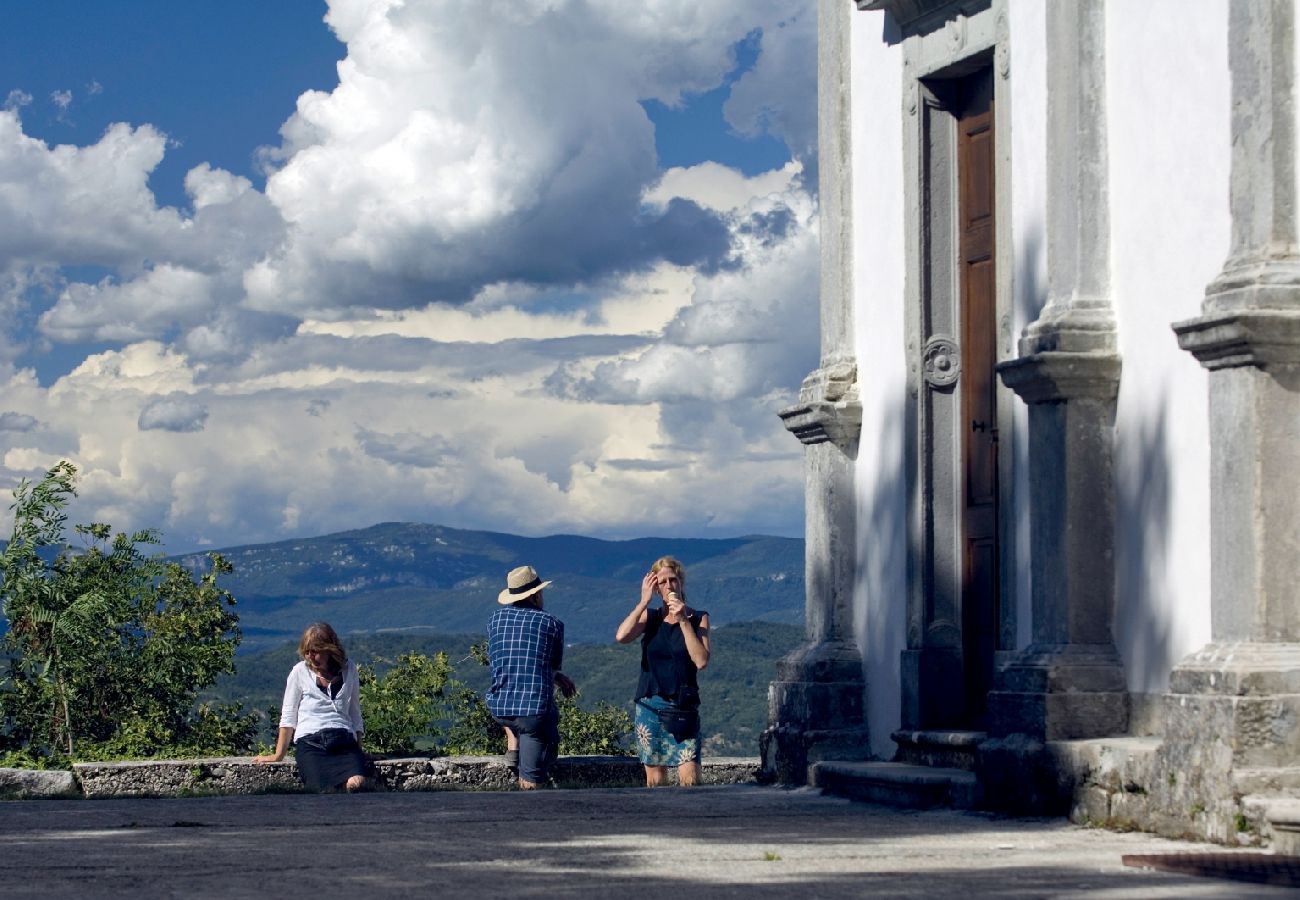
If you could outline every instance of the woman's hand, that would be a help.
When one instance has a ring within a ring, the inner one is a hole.
[[[654,574],[648,572],[643,578],[641,585],[640,599],[633,609],[620,624],[616,630],[615,639],[618,643],[628,643],[639,637],[644,631],[648,608],[654,593],[657,588],[657,580]]]
[[[278,729],[276,746],[273,753],[260,755],[254,758],[256,763],[270,763],[283,761],[295,732],[294,727],[282,726]]]
[[[665,605],[668,615],[679,620],[686,619],[686,603],[678,593],[670,591],[665,599]]]
[[[648,572],[643,579],[641,587],[641,598],[638,605],[642,608],[647,607],[651,601],[658,586],[656,575]]]

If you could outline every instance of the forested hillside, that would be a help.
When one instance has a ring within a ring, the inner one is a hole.
[[[617,624],[636,600],[641,576],[656,557],[674,554],[688,566],[688,592],[692,606],[708,610],[715,625],[756,620],[801,625],[804,601],[803,540],[762,536],[727,539],[644,539],[612,541],[565,535],[536,538],[408,523],[387,523],[355,531],[279,543],[222,549],[235,571],[222,582],[237,599],[245,654],[292,639],[311,621],[327,620],[341,632],[414,629],[445,634],[480,632],[511,567],[529,563],[554,585],[546,591],[546,605],[566,622],[568,641],[590,644],[609,640]],[[189,554],[178,560],[193,573],[205,570],[206,554]]]

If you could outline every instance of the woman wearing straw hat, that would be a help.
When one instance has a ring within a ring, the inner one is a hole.
[[[278,762],[284,759],[289,743],[294,742],[298,774],[309,789],[320,790],[344,788],[352,792],[367,786],[369,764],[359,745],[364,729],[359,702],[359,685],[356,665],[349,660],[334,629],[325,622],[311,624],[303,633],[297,650],[301,661],[288,673],[275,752],[255,757],[258,763]]]
[[[697,673],[708,665],[710,653],[708,612],[693,610],[686,602],[684,566],[671,556],[658,559],[642,580],[640,601],[617,628],[615,639],[622,644],[642,638],[641,671],[636,696],[635,725],[639,755],[645,768],[647,786],[654,787],[666,783],[668,766],[676,766],[680,786],[696,785],[700,774],[700,729]],[[649,608],[655,593],[663,599],[663,607]]]

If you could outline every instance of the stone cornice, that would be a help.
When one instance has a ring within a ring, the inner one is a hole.
[[[1032,354],[1001,363],[996,368],[1005,385],[1016,393],[1028,404],[1034,404],[1084,399],[1114,402],[1117,396],[1122,365],[1118,353],[1102,352],[1065,352],[1056,351]]]
[[[803,382],[798,403],[781,410],[778,414],[787,428],[804,444],[833,443],[851,457],[855,458],[862,419],[862,409],[858,392],[856,363],[851,360],[830,361],[806,377]]]
[[[1267,367],[1271,365],[1300,365],[1300,311],[1280,310],[1246,310],[1237,312],[1207,315],[1173,324],[1180,348],[1193,354],[1206,369],[1213,370],[1245,366]]]
[[[988,7],[990,0],[856,0],[857,9],[865,11],[884,11],[891,16],[902,29],[909,29],[935,21],[941,21],[958,13],[968,15]]]

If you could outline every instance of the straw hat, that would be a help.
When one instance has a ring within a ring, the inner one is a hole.
[[[520,566],[510,571],[507,577],[507,589],[501,592],[498,597],[498,603],[505,605],[511,604],[529,597],[539,592],[551,584],[551,581],[542,582],[532,566]]]

